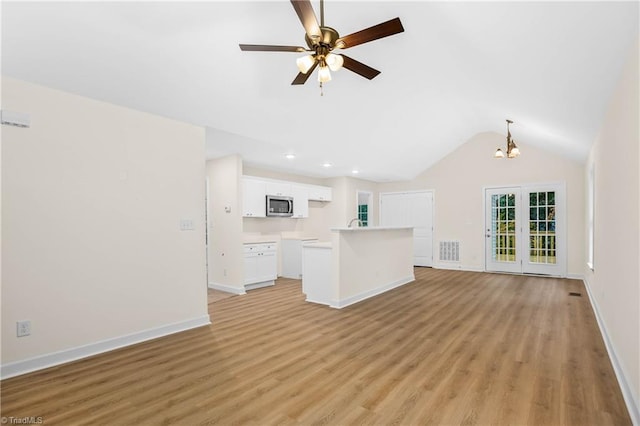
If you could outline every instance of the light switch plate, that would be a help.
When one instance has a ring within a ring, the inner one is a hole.
[[[27,320],[23,320],[25,321],[19,321],[16,323],[17,327],[17,337],[22,337],[29,336],[31,332],[31,321]]]

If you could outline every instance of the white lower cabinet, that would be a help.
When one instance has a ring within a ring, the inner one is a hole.
[[[286,278],[301,279],[303,275],[303,271],[302,252],[304,244],[319,241],[315,238],[305,238],[303,239],[283,239],[281,243],[282,267],[281,275]]]
[[[261,243],[257,244],[244,244],[244,285],[246,290],[258,288],[267,286],[274,285],[277,277],[277,247],[276,243]]]

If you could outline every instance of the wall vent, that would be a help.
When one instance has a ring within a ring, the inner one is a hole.
[[[460,241],[439,241],[439,260],[441,261],[460,262]]]

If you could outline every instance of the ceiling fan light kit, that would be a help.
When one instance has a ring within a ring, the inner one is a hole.
[[[310,55],[306,55],[306,56],[298,58],[296,61],[298,68],[301,73],[305,74],[311,69],[315,62],[315,58],[314,57]]]
[[[320,66],[318,73],[318,80],[320,83],[324,83],[329,81],[331,80],[331,76],[329,68],[323,61]]]
[[[509,125],[514,122],[508,119],[507,120],[507,137],[506,158],[510,159],[518,157],[520,153],[519,149],[512,138],[509,128]],[[494,154],[494,158],[505,158],[505,152],[503,152],[501,148],[498,148]]]
[[[320,0],[321,21],[319,25],[312,6],[310,0],[290,0],[305,30],[305,41],[308,47],[271,45],[239,44],[240,50],[247,51],[309,52],[311,53],[295,60],[299,73],[293,81],[291,85],[303,85],[318,66],[318,80],[322,89],[322,84],[331,80],[331,71],[337,71],[343,67],[370,80],[376,77],[381,72],[345,55],[331,52],[336,49],[345,49],[399,33],[405,31],[399,18],[395,18],[390,20],[343,37],[334,29],[324,25],[324,0]]]

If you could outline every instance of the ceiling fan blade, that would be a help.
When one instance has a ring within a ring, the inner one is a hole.
[[[336,48],[340,48],[344,49],[382,38],[396,34],[405,31],[399,18],[395,18],[390,20],[340,38],[336,42]]]
[[[246,44],[239,44],[240,49],[243,51],[271,51],[294,52],[304,52],[308,50],[303,47],[299,46],[290,46],[268,45]]]
[[[323,36],[321,31],[310,1],[308,0],[290,0],[307,34],[311,40],[318,40]]]
[[[305,83],[311,75],[317,66],[319,62],[315,61],[311,68],[309,70],[306,74],[300,72],[296,77],[291,84],[294,85],[301,85],[305,84]]]
[[[344,60],[343,67],[364,77],[370,80],[376,77],[381,72],[368,66],[343,54],[341,54]]]

